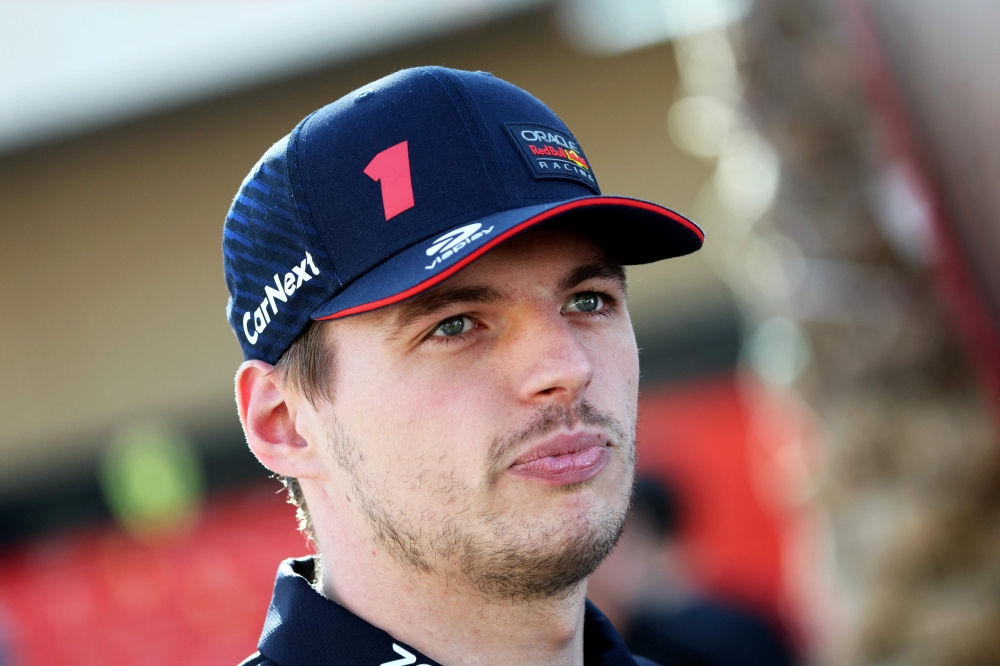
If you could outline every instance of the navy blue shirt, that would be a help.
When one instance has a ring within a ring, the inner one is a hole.
[[[392,637],[319,593],[310,583],[314,576],[314,559],[308,558],[284,560],[279,567],[271,603],[256,653],[243,662],[240,666],[443,666],[410,646]],[[656,666],[654,662],[632,656],[621,638],[604,615],[588,601],[584,621],[584,666]]]

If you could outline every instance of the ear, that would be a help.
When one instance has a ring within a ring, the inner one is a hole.
[[[272,365],[254,360],[245,362],[240,366],[235,379],[237,404],[240,418],[250,449],[262,464],[276,474],[298,478],[312,478],[322,474],[322,462],[317,454],[317,450],[299,430],[298,411],[310,407],[307,401],[297,394],[286,390],[281,381],[280,375]]]

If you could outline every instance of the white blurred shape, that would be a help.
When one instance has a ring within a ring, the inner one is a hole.
[[[611,54],[623,53],[668,40],[718,28],[741,20],[750,9],[753,0],[564,0],[559,4],[558,20],[565,33],[589,50],[600,53]]]
[[[715,176],[716,192],[723,207],[731,214],[746,219],[757,220],[769,209],[775,198],[780,180],[780,164],[776,152],[767,140],[753,130],[738,130],[729,135],[720,155]]]
[[[728,31],[723,28],[718,28],[683,37],[677,40],[675,46],[675,56],[679,73],[685,89],[689,94],[706,95],[715,97],[735,105],[740,101],[742,94],[742,84],[738,69],[736,55]]]
[[[702,95],[683,97],[673,104],[668,114],[668,128],[672,139],[677,146],[691,155],[702,158],[715,158],[720,154],[736,120],[736,112],[731,106],[716,98]]]
[[[904,258],[917,265],[929,265],[937,258],[937,244],[932,224],[932,211],[926,196],[910,168],[904,163],[896,162],[888,165],[879,176],[874,194],[877,223],[888,241]]]
[[[764,237],[754,237],[748,244],[745,252],[746,274],[751,284],[765,296],[777,301],[782,301],[790,297],[799,287],[803,281],[802,256],[800,248],[789,238],[774,234]]]
[[[776,386],[788,386],[802,375],[811,360],[811,350],[805,336],[797,325],[789,319],[782,317],[775,317],[766,321],[758,327],[751,337],[746,350],[747,358],[754,371],[765,381]]]

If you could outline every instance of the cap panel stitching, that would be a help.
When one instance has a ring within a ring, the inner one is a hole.
[[[313,239],[324,255],[324,268],[331,271],[330,277],[335,284],[325,281],[329,285],[327,298],[319,301],[328,300],[344,287],[333,263],[332,256],[327,249],[322,236],[316,227],[308,194],[305,189],[298,166],[298,141],[300,132],[306,122],[316,113],[314,112],[301,121],[290,134],[286,154],[287,176],[293,202],[302,204],[305,210],[295,207],[295,221],[302,235],[302,239],[309,245]],[[267,350],[266,358],[276,361],[275,352],[283,353],[301,334],[311,319],[307,311],[303,309],[304,320],[301,326],[292,328],[276,338]],[[306,228],[306,223],[313,226],[312,234]]]
[[[500,150],[495,141],[492,132],[485,130],[486,125],[483,114],[473,96],[464,82],[453,75],[449,75],[456,87],[464,91],[463,100],[470,109],[474,111],[478,121],[478,125],[481,129],[481,134],[485,131],[485,138],[493,148],[493,161],[496,168],[503,171],[502,185],[506,195],[506,200],[511,205],[506,205],[505,209],[514,207],[513,202],[520,199],[514,196],[513,192],[508,189],[508,185],[511,181],[511,175],[507,169],[506,163],[500,158]]]
[[[470,138],[490,183],[496,202],[502,211],[511,207],[507,204],[510,200],[509,194],[505,200],[497,190],[497,180],[507,195],[506,185],[496,172],[495,164],[485,158],[480,149],[480,142],[485,143],[481,131],[475,132],[471,126],[466,116],[472,115],[468,102],[462,94],[458,81],[448,72],[440,68],[426,68],[424,71],[433,76],[454,106]],[[462,103],[461,107],[455,97],[456,95]],[[451,86],[452,90],[446,85],[445,80]],[[443,74],[445,81],[438,75]]]
[[[298,151],[299,137],[306,124],[317,112],[313,112],[303,119],[291,133],[288,152],[289,178],[293,185],[292,192],[293,200],[297,191],[293,184],[298,184],[304,198],[303,204],[307,210],[303,211],[314,230],[317,240],[324,252],[338,286],[343,287],[343,283],[333,263],[333,255],[326,246],[324,239],[317,226],[312,211],[314,207],[309,200],[315,201],[316,197],[311,181],[307,186],[302,176],[299,168]],[[298,222],[302,225],[301,216]]]

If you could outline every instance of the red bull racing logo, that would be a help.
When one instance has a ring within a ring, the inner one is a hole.
[[[540,146],[529,144],[529,150],[535,155],[539,155],[560,158],[569,162],[581,168],[589,170],[589,166],[586,161],[579,153],[572,149],[568,150],[562,147],[554,147],[550,145]]]
[[[505,126],[509,135],[521,153],[536,179],[557,178],[577,181],[586,185],[598,193],[600,192],[588,161],[580,147],[569,134],[542,125],[506,123]]]

